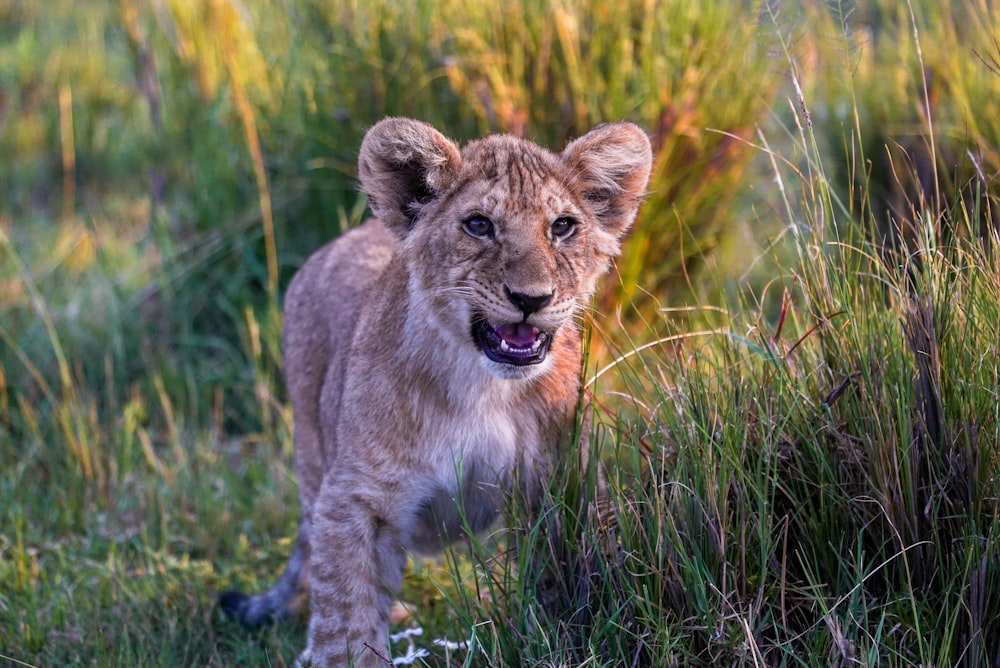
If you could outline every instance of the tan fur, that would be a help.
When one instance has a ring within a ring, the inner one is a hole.
[[[282,579],[288,592],[302,590],[308,577],[311,610],[305,663],[321,666],[381,666],[378,654],[387,655],[387,615],[401,580],[406,550],[434,551],[469,528],[480,531],[494,520],[504,491],[516,480],[530,496],[538,489],[561,443],[571,436],[582,359],[578,317],[632,222],[646,185],[651,161],[649,141],[642,131],[628,123],[599,126],[556,155],[512,135],[489,136],[460,148],[429,125],[408,119],[385,119],[367,133],[359,156],[359,175],[376,217],[318,250],[295,276],[286,297],[284,342],[288,383],[295,414],[296,459],[303,516],[296,568],[290,564]],[[542,362],[522,365],[490,360],[472,335],[477,319],[496,326],[517,324],[551,336],[551,347]],[[476,236],[466,228],[467,220],[477,216],[492,222],[493,236]],[[571,235],[561,239],[552,230],[560,217],[576,221]]]

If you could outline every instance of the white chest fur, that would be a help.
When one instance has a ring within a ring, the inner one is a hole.
[[[446,417],[425,426],[424,442],[430,446],[423,479],[418,481],[419,489],[418,522],[410,544],[419,551],[435,552],[446,542],[462,537],[468,532],[480,532],[495,521],[504,498],[515,480],[515,470],[523,460],[531,461],[539,447],[537,429],[528,421],[516,419],[509,393],[515,383],[494,380],[486,385],[490,391],[468,395],[464,401],[456,401]]]

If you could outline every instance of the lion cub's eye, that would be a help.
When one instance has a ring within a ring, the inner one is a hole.
[[[463,224],[465,231],[474,237],[479,238],[492,238],[494,231],[494,227],[492,222],[485,217],[476,215],[466,219]]]
[[[560,217],[553,222],[550,229],[553,237],[563,239],[567,238],[575,232],[577,226],[577,222],[571,218],[565,217]]]

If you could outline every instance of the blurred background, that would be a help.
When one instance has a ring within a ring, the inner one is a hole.
[[[641,336],[661,328],[662,309],[716,300],[740,281],[769,279],[766,268],[754,274],[755,262],[794,222],[772,205],[779,195],[772,158],[799,171],[815,168],[792,148],[802,131],[793,118],[803,108],[840,196],[859,221],[871,210],[881,236],[892,236],[889,214],[902,221],[906,203],[930,195],[931,174],[943,174],[947,198],[975,207],[994,188],[1000,160],[995,6],[989,3],[799,2],[570,1],[549,3],[339,1],[7,0],[0,3],[0,319],[5,406],[20,398],[35,406],[43,384],[74,383],[103,388],[102,399],[126,401],[131,387],[156,377],[197,423],[220,418],[243,431],[258,427],[259,375],[280,365],[273,309],[290,277],[311,251],[366,215],[355,177],[355,155],[366,127],[385,115],[405,115],[429,121],[460,141],[500,130],[528,136],[556,150],[598,122],[628,118],[650,131],[658,156],[646,207],[599,307],[631,302],[620,324]]]
[[[1000,127],[995,9],[990,3],[794,2],[571,1],[546,3],[341,1],[5,0],[0,5],[0,317],[5,404],[38,402],[41,385],[68,381],[103,389],[103,400],[126,401],[131,387],[156,377],[197,423],[220,418],[242,431],[258,427],[259,375],[280,365],[274,308],[288,279],[311,251],[366,215],[355,177],[355,156],[365,129],[386,114],[425,119],[460,141],[489,132],[514,132],[556,149],[601,121],[629,119],[650,131],[658,155],[646,207],[599,305],[607,314],[615,303],[632,304],[619,319],[637,337],[662,329],[662,309],[718,301],[742,281],[768,281],[769,272],[754,263],[795,222],[772,205],[780,195],[773,159],[798,171],[817,168],[793,149],[803,130],[794,120],[801,107],[824,156],[829,178],[859,222],[869,213],[886,239],[910,202],[938,194],[976,209],[996,184]],[[930,183],[939,172],[947,190],[940,194]]]

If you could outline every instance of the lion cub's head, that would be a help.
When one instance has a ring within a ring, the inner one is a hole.
[[[594,291],[596,280],[608,267],[610,258],[619,252],[620,240],[632,223],[647,184],[652,158],[649,140],[643,131],[628,122],[600,126],[569,144],[561,154],[554,154],[529,141],[507,135],[488,136],[460,148],[428,124],[408,119],[390,118],[377,123],[366,135],[359,156],[359,177],[375,214],[399,238],[399,252],[408,267],[410,294],[406,333],[446,356],[474,356],[490,372],[504,378],[526,378],[548,369],[547,354],[558,336],[578,336],[573,318]]]

